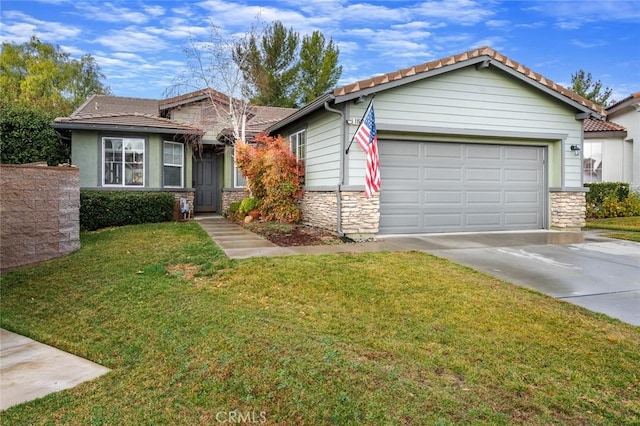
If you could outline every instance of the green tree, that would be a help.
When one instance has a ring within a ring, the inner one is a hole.
[[[245,43],[236,45],[234,59],[243,72],[245,78],[254,87],[254,95],[251,101],[256,104],[284,107],[295,107],[295,100],[294,87],[298,72],[298,62],[296,58],[299,42],[299,35],[291,29],[286,29],[281,22],[276,21],[266,29],[260,40],[253,36]],[[243,65],[239,62],[239,58],[247,58]]]
[[[245,79],[252,89],[251,102],[257,105],[264,105],[284,107],[294,107],[309,102],[325,92],[336,84],[342,72],[342,67],[338,65],[339,50],[332,39],[327,43],[324,36],[317,31],[303,38],[301,46],[299,34],[292,29],[286,29],[280,21],[274,21],[265,31],[261,37],[252,35],[245,42],[236,44],[234,52],[234,61],[241,70]]]
[[[46,162],[50,165],[55,165],[69,161],[70,155],[70,145],[61,138],[50,125],[56,114],[52,111],[48,111],[19,104],[0,101],[0,159],[2,163],[21,164],[35,162]]]
[[[106,94],[110,92],[109,88],[103,85],[100,80],[105,78],[95,61],[90,55],[85,55],[79,60],[73,59],[68,53],[64,52],[57,46],[42,42],[33,36],[30,41],[23,44],[7,43],[2,43],[2,50],[0,54],[0,85],[3,89],[0,93],[0,100],[7,102],[25,105],[36,108],[55,111],[59,115],[67,115],[82,103],[91,94]]]
[[[572,85],[570,88],[572,91],[593,102],[602,106],[607,106],[607,102],[613,92],[609,87],[603,88],[603,84],[600,80],[594,81],[591,73],[587,73],[582,69],[571,75]]]
[[[338,81],[342,73],[342,66],[338,66],[339,50],[332,40],[327,43],[323,34],[318,31],[314,31],[310,36],[304,36],[300,53],[300,63],[299,78],[297,86],[299,101],[303,104],[308,103],[333,88]]]

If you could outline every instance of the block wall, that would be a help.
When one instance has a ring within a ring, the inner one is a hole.
[[[79,225],[80,192],[79,169],[75,167],[49,167],[44,164],[16,165],[4,165],[0,166],[0,272],[4,272],[66,255],[80,248]]]

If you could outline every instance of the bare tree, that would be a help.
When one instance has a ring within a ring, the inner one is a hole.
[[[244,140],[244,131],[245,121],[250,111],[249,99],[251,95],[250,88],[240,68],[247,58],[234,56],[235,46],[257,36],[259,32],[259,20],[255,21],[248,32],[237,35],[227,33],[220,27],[211,22],[211,28],[208,40],[204,41],[191,40],[189,46],[184,50],[187,57],[187,66],[165,93],[168,96],[176,96],[183,93],[201,90],[203,95],[207,95],[209,101],[207,107],[213,112],[217,126],[217,131],[231,131],[233,140]],[[203,111],[202,119],[206,120],[207,111]],[[201,123],[210,125],[214,123]]]

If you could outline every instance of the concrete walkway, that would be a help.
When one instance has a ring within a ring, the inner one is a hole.
[[[5,410],[11,406],[39,398],[51,393],[74,387],[82,382],[94,379],[110,371],[109,369],[87,360],[6,330],[0,328],[0,410]]]
[[[388,241],[381,241],[362,243],[291,247],[281,247],[276,245],[256,234],[246,230],[242,227],[231,222],[220,216],[204,216],[195,218],[202,227],[230,259],[243,259],[253,257],[281,256],[301,254],[315,255],[320,254],[345,252],[358,253],[376,251],[391,251],[408,250],[401,245]]]

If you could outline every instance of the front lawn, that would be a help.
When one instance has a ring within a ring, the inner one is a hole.
[[[504,282],[436,257],[419,252],[295,256],[229,261],[195,222],[132,226],[82,234],[82,250],[64,258],[2,276],[1,326],[87,358],[113,369],[111,373],[76,387],[2,412],[2,424],[216,424],[241,419],[266,424],[316,425],[377,424],[636,424],[640,416],[640,329]]]
[[[633,217],[623,217],[600,219],[589,220],[586,225],[586,228],[612,230],[617,232],[605,233],[602,235],[613,238],[623,239],[640,242],[640,216],[635,216]]]

